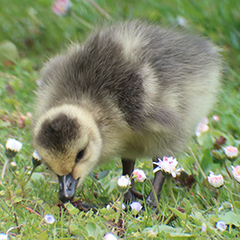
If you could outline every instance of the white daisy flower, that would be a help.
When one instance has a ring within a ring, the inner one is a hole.
[[[176,159],[177,158],[169,157],[164,156],[162,161],[160,158],[159,161],[160,162],[154,162],[152,163],[159,166],[153,170],[154,173],[158,171],[164,171],[162,172],[170,174],[175,178],[179,172],[183,170],[182,168],[178,169],[176,169],[178,162]]]
[[[213,172],[210,172],[209,177],[208,175],[207,179],[210,184],[211,185],[215,188],[221,188],[224,184],[224,180],[222,175],[221,174],[215,175],[214,176]]]
[[[12,158],[21,150],[23,144],[19,141],[18,141],[15,139],[9,138],[6,143],[5,147],[6,149],[5,153],[7,157],[11,159]]]
[[[219,221],[216,223],[216,227],[221,231],[225,231],[227,227],[226,223],[223,221]]]
[[[138,213],[142,208],[142,206],[139,202],[135,201],[136,202],[132,202],[130,205],[130,206],[132,210],[136,210]]]
[[[108,233],[104,236],[104,240],[117,240],[117,239],[114,234],[110,233]]]
[[[32,155],[32,162],[34,167],[36,167],[40,165],[41,165],[42,161],[42,160],[37,151],[38,150],[34,150],[33,154]]]
[[[7,158],[4,164],[1,176],[3,180],[5,175],[5,174],[8,167],[8,166],[10,159],[14,157],[21,149],[23,144],[20,142],[14,139],[10,138],[9,138],[6,143],[5,148],[5,154]]]
[[[55,221],[55,219],[53,215],[47,214],[44,216],[44,221],[48,224],[53,224]]]
[[[240,165],[235,166],[237,167],[230,166],[232,167],[232,173],[235,179],[239,184],[240,182]]]
[[[117,183],[117,187],[119,191],[119,192],[124,193],[127,191],[131,184],[130,177],[129,179],[128,175],[124,176],[122,176],[118,179]]]
[[[3,233],[0,233],[0,240],[8,240],[8,235]]]
[[[143,170],[137,169],[135,169],[132,174],[134,179],[135,179],[139,182],[144,182],[146,178],[146,176]]]
[[[238,148],[233,146],[228,146],[224,148],[224,152],[228,160],[233,161],[238,157]]]

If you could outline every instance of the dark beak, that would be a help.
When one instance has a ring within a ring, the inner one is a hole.
[[[59,176],[58,175],[59,185],[59,191],[58,195],[60,200],[64,203],[65,203],[72,200],[75,194],[75,192],[78,182],[78,178],[76,181],[73,177],[71,173],[67,174],[69,175]]]

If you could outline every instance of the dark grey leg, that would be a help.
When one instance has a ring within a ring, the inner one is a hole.
[[[124,202],[129,203],[133,201],[136,201],[136,197],[140,199],[142,199],[142,194],[141,194],[135,190],[135,187],[134,180],[131,180],[131,188],[125,193],[124,198]],[[135,160],[126,159],[122,159],[123,176],[124,175],[128,175],[130,177],[134,169],[135,161]]]
[[[128,175],[130,177],[134,169],[135,161],[136,160],[125,159],[121,159],[122,163],[123,173],[123,175]]]
[[[158,198],[159,200],[160,196],[161,190],[165,180],[165,178],[162,172],[163,171],[159,171],[155,173],[155,175],[153,183],[153,187]],[[154,196],[152,190],[149,195],[146,200],[146,201],[148,204],[153,206],[156,207],[156,204]],[[156,162],[156,159],[153,159],[154,162]],[[153,165],[154,168],[156,168],[156,165]]]

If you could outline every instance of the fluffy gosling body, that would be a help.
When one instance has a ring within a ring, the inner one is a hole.
[[[35,147],[45,163],[56,175],[61,176],[72,175],[73,179],[78,179],[78,186],[82,183],[87,175],[98,164],[118,158],[129,161],[144,157],[153,158],[174,155],[183,150],[201,118],[207,115],[215,101],[220,82],[221,68],[221,59],[217,49],[211,42],[205,39],[153,25],[135,21],[115,25],[92,33],[83,44],[72,44],[68,50],[54,57],[47,62],[41,73],[41,83],[37,95],[33,142]],[[131,173],[131,169],[125,169],[125,173]]]

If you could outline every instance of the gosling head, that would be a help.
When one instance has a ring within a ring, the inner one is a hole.
[[[59,198],[62,202],[66,202],[72,200],[74,196],[76,188],[82,183],[85,178],[97,163],[100,156],[102,143],[99,131],[93,117],[85,110],[73,105],[66,105],[68,104],[48,110],[42,117],[36,121],[36,124],[34,130],[34,146],[48,168],[58,177],[59,183]]]

